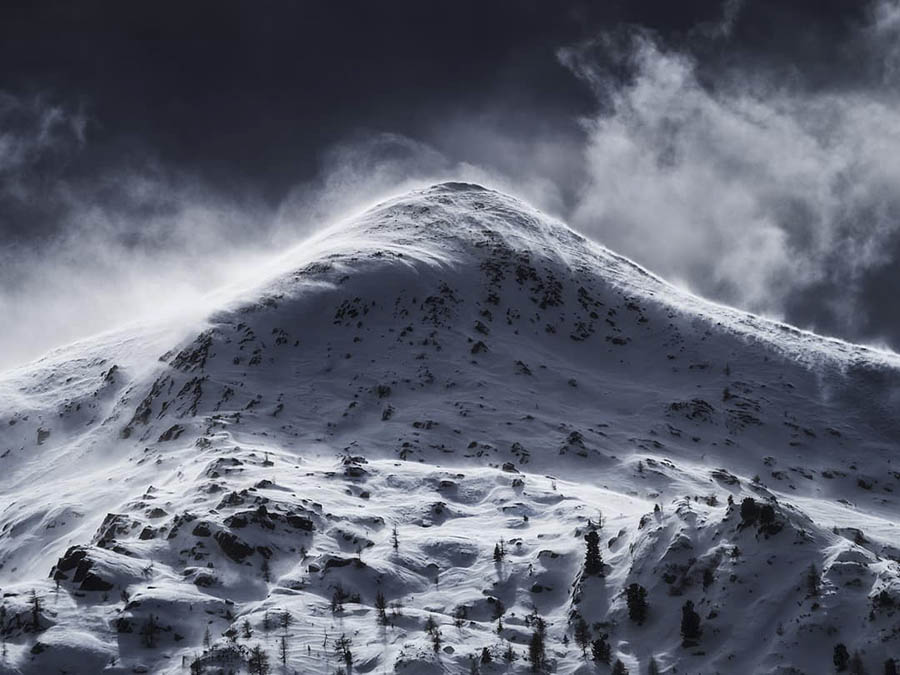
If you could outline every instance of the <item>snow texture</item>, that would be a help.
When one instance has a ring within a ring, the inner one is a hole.
[[[137,326],[72,345],[0,377],[0,673],[246,672],[258,644],[275,672],[333,674],[346,666],[339,638],[347,637],[355,673],[608,673],[577,645],[576,628],[583,618],[592,640],[606,633],[612,653],[632,674],[648,672],[652,657],[662,673],[831,673],[838,642],[874,673],[900,651],[900,548],[898,536],[900,357],[823,337],[696,298],[508,196],[470,184],[446,183],[390,200],[286,253],[256,287],[222,293],[203,323]],[[646,621],[630,619],[625,590],[634,583],[647,589]],[[546,623],[544,664],[527,660],[538,615]],[[600,574],[585,573],[585,534],[599,534]],[[700,635],[681,635],[685,601],[699,614]]]

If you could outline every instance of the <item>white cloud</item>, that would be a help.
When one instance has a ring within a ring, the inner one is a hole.
[[[886,245],[898,232],[900,209],[900,107],[896,90],[852,90],[812,93],[799,88],[773,87],[751,76],[701,84],[695,62],[685,54],[663,48],[647,33],[635,32],[625,44],[605,38],[599,49],[621,49],[613,55],[632,73],[624,82],[595,65],[589,55],[599,47],[597,43],[561,52],[561,58],[600,95],[604,112],[587,122],[588,140],[585,157],[589,179],[570,218],[574,225],[667,277],[681,280],[695,290],[758,311],[779,315],[793,292],[823,281],[838,279],[850,298],[862,271],[885,262]],[[853,321],[852,307],[847,306],[845,321]]]

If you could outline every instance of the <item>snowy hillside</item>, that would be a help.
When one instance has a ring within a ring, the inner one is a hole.
[[[260,286],[225,294],[202,324],[137,327],[74,345],[0,377],[0,626],[3,673],[259,672],[263,652],[273,672],[356,673],[585,673],[619,671],[693,674],[830,673],[844,645],[849,669],[884,672],[886,659],[900,656],[900,357],[820,337],[692,297],[512,198],[472,185],[447,183],[391,200],[283,255]],[[602,560],[585,554],[593,541]]]

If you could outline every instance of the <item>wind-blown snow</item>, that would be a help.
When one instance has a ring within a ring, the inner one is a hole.
[[[390,200],[284,254],[257,287],[224,291],[204,321],[131,328],[65,348],[0,380],[0,632],[5,638],[4,673],[182,672],[245,667],[250,649],[260,644],[278,672],[331,673],[341,667],[334,640],[349,637],[356,672],[471,672],[527,672],[534,611],[547,622],[547,669],[560,673],[593,672],[595,666],[573,640],[577,616],[587,620],[594,638],[606,632],[614,654],[634,673],[645,673],[652,656],[664,673],[830,673],[834,644],[843,643],[873,670],[898,651],[895,606],[900,600],[897,514],[900,362],[896,355],[818,336],[693,297],[514,199],[477,186],[447,183]],[[583,575],[585,535],[601,515],[602,576]],[[646,586],[650,611],[643,626],[630,621],[623,591],[632,582]],[[684,601],[691,600],[701,617],[702,636],[684,646],[679,630]],[[772,508],[762,520],[742,519],[740,504],[747,496]],[[387,600],[387,627],[379,624],[374,604],[379,591]],[[424,625],[430,615],[440,628],[439,649]],[[37,626],[30,606],[32,589],[40,600]],[[820,590],[808,592],[811,564]],[[507,554],[495,562],[494,547],[501,541]],[[343,609],[332,610],[334,595],[344,596]],[[494,664],[477,663],[486,647]]]

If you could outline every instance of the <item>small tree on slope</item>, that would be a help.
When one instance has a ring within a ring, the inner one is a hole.
[[[268,656],[258,643],[251,651],[247,666],[248,672],[252,675],[267,675],[270,671],[270,666]]]
[[[611,659],[611,649],[607,639],[608,635],[603,633],[591,643],[592,659],[597,663],[609,664]]]
[[[700,626],[700,617],[694,609],[693,602],[689,600],[684,603],[682,611],[681,630],[684,645],[688,646],[694,643],[699,637],[701,633]]]
[[[846,647],[842,642],[835,645],[833,653],[833,664],[838,672],[842,672],[846,671],[849,660],[849,654]]]
[[[539,672],[544,669],[545,661],[545,650],[544,637],[542,631],[538,629],[532,635],[529,645],[529,659],[531,663],[531,670],[534,672]]]
[[[603,570],[603,562],[599,548],[599,536],[595,530],[591,530],[585,535],[586,547],[586,551],[584,569],[586,575],[591,576],[601,575]]]
[[[583,617],[579,615],[576,621],[575,630],[575,641],[581,649],[584,657],[586,655],[586,651],[591,641],[591,632],[589,627]]]
[[[636,583],[631,583],[626,590],[626,598],[629,616],[630,619],[641,626],[646,619],[648,607],[646,599],[647,592],[644,587]]]

